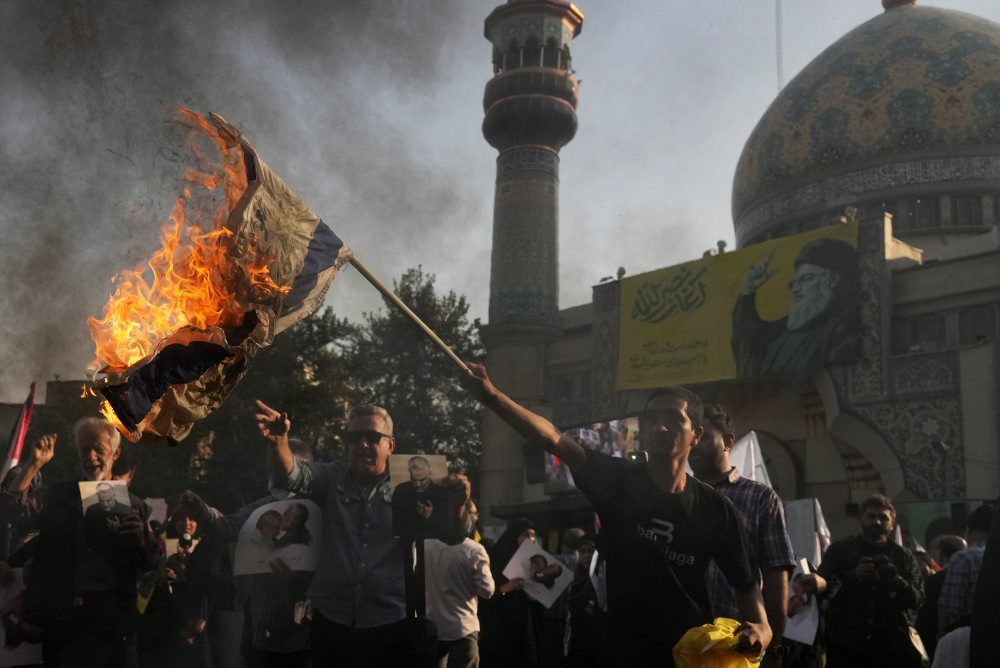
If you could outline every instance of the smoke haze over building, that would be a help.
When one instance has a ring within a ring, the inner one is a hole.
[[[133,266],[158,247],[158,232],[182,186],[182,171],[188,164],[177,120],[178,107],[217,112],[242,129],[261,155],[332,228],[387,280],[418,264],[438,276],[438,287],[468,294],[476,317],[486,313],[495,151],[480,136],[482,90],[491,73],[490,47],[482,35],[482,21],[498,1],[438,0],[433,3],[369,0],[206,3],[187,0],[165,3],[6,0],[0,8],[0,168],[4,188],[0,198],[0,312],[1,401],[21,401],[31,380],[82,376],[93,355],[85,318],[101,313],[115,272]],[[733,239],[729,202],[732,174],[743,143],[775,93],[772,3],[735,0],[707,3],[597,0],[577,3],[588,18],[572,54],[581,83],[578,138],[561,153],[560,306],[590,301],[590,286],[623,264],[631,274],[694,258],[718,239]],[[789,78],[839,35],[882,10],[878,0],[846,0],[834,3],[785,3],[785,72]],[[380,308],[382,300],[350,269],[334,283],[328,298],[340,316]],[[1000,8],[991,0],[934,2],[1000,21]]]

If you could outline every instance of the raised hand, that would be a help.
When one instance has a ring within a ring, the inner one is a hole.
[[[771,278],[778,273],[777,270],[769,271],[769,265],[772,259],[774,251],[772,249],[765,258],[758,263],[748,268],[745,274],[741,291],[743,295],[752,295]]]
[[[116,527],[118,534],[128,540],[134,543],[135,547],[140,547],[144,544],[145,534],[145,528],[144,523],[137,513],[132,512],[124,516],[117,522]]]
[[[36,469],[40,469],[52,459],[54,455],[54,448],[57,438],[57,434],[49,434],[41,436],[33,445],[31,451],[32,455],[32,464]]]
[[[291,423],[286,413],[283,413],[271,408],[259,400],[255,400],[258,410],[256,417],[258,428],[265,439],[275,446],[283,442],[287,445],[288,434],[291,427]]]
[[[467,362],[468,370],[463,377],[463,384],[470,393],[480,401],[485,402],[489,400],[491,396],[496,393],[496,389],[489,377],[486,368],[483,364],[472,362]]]

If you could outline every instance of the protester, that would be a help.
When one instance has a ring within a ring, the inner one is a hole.
[[[306,668],[309,664],[309,625],[304,616],[307,588],[313,572],[292,570],[279,559],[271,562],[272,572],[235,576],[236,597],[249,616],[250,631],[248,665],[254,668]],[[271,485],[270,495],[251,503],[231,514],[224,515],[208,507],[194,492],[186,491],[181,497],[180,506],[200,519],[206,527],[209,543],[231,547],[236,543],[242,528],[257,509],[294,496]],[[275,548],[284,515],[275,510],[265,510],[257,519],[249,542],[269,553]],[[308,444],[298,439],[289,439],[289,447],[297,461],[313,462],[312,451]]]
[[[32,516],[20,501],[20,496],[24,493],[34,496],[43,486],[42,468],[54,455],[54,448],[57,438],[57,434],[48,434],[40,437],[35,441],[30,449],[26,449],[26,458],[18,465],[11,468],[0,483],[0,505],[0,544],[1,558],[12,566],[21,566],[30,556],[22,552],[27,544],[37,536],[37,527]]]
[[[429,539],[424,542],[427,617],[437,625],[439,668],[476,668],[480,665],[479,646],[480,623],[478,617],[478,598],[489,599],[494,593],[495,585],[490,568],[490,561],[485,548],[466,536],[461,542],[450,544],[437,539]]]
[[[544,610],[541,605],[530,599],[523,590],[524,580],[520,578],[509,579],[502,573],[518,549],[525,542],[536,542],[535,526],[525,518],[511,519],[490,554],[490,565],[496,586],[494,596],[481,607],[483,628],[482,661],[484,668],[535,668],[541,665],[541,636],[544,623]]]
[[[771,634],[759,589],[749,565],[736,512],[730,503],[685,472],[689,451],[702,435],[702,405],[698,396],[682,388],[665,388],[651,394],[640,417],[640,434],[649,459],[647,463],[632,462],[586,449],[556,429],[549,421],[517,404],[494,386],[482,365],[472,363],[467,377],[470,391],[525,438],[542,446],[568,464],[578,487],[594,505],[602,524],[599,549],[607,561],[608,628],[603,650],[605,659],[627,665],[673,665],[672,649],[687,630],[712,621],[704,578],[710,560],[715,559],[736,591],[740,615],[739,650],[756,657],[769,645]]]
[[[938,604],[947,569],[951,556],[967,547],[966,541],[961,536],[941,534],[931,540],[928,553],[939,568],[937,572],[925,577],[924,583],[925,601],[918,612],[915,626],[923,642],[929,657],[933,659],[937,643],[938,633]]]
[[[970,625],[974,593],[990,530],[993,508],[989,505],[982,505],[971,512],[967,518],[966,539],[968,548],[954,554],[951,558],[941,590],[938,607],[938,633],[943,634],[957,627]]]
[[[316,665],[360,666],[406,665],[406,611],[403,542],[393,531],[392,502],[388,477],[388,458],[395,448],[392,418],[383,407],[360,406],[350,409],[344,442],[348,445],[349,462],[311,463],[296,461],[288,444],[291,423],[285,415],[258,401],[257,425],[271,447],[270,455],[275,483],[316,502],[324,513],[319,565],[307,593],[314,607],[311,625],[311,652]],[[455,477],[449,487],[457,517],[463,518],[469,495],[467,479]]]
[[[970,666],[977,668],[990,665],[1000,654],[1000,597],[996,596],[1000,588],[1000,513],[994,512],[976,587],[973,605],[972,625],[970,631]]]
[[[566,665],[576,668],[598,667],[606,622],[606,614],[599,604],[598,597],[590,573],[591,562],[596,551],[596,537],[588,534],[579,539],[579,557],[573,580],[567,590],[569,637]]]
[[[567,588],[544,613],[544,627],[542,641],[542,663],[547,666],[558,666],[563,662],[566,652],[567,616],[568,618]],[[579,542],[585,533],[581,528],[575,527],[566,530],[562,536],[560,550],[558,554],[553,555],[558,562],[570,572],[575,572],[579,559]]]
[[[773,636],[767,655],[781,659],[785,654],[781,645],[787,610],[789,575],[794,568],[794,555],[786,527],[782,504],[777,494],[768,485],[745,478],[737,468],[730,463],[729,454],[736,441],[735,424],[721,405],[716,404],[706,408],[703,423],[703,435],[691,452],[690,463],[696,477],[712,487],[732,502],[740,519],[752,570],[760,577],[765,608]],[[707,572],[707,583],[713,615],[717,617],[736,618],[739,613],[735,595],[716,563],[712,561]]]
[[[130,513],[109,522],[101,537],[87,535],[79,487],[75,481],[48,485],[35,494],[29,492],[30,480],[52,456],[50,451],[48,457],[38,456],[4,494],[16,494],[24,512],[37,518],[39,533],[30,581],[26,594],[26,618],[43,629],[43,651],[46,665],[123,666],[135,661],[137,617],[136,582],[142,573],[155,567],[160,555],[159,547],[148,527],[148,507],[130,492]],[[74,425],[73,435],[80,459],[82,479],[93,481],[112,480],[112,467],[120,452],[120,435],[110,423],[98,418],[84,418]]]
[[[874,494],[863,501],[860,508],[861,535],[835,542],[826,551],[818,573],[803,576],[800,581],[810,591],[825,597],[829,604],[827,618],[827,666],[856,668],[893,666],[901,668],[922,666],[921,653],[914,641],[916,634],[912,627],[918,609],[923,602],[923,584],[916,558],[910,551],[890,540],[896,522],[896,513],[890,498]]]
[[[177,541],[177,550],[168,557],[162,557],[158,580],[140,619],[138,634],[138,651],[139,665],[145,668],[168,668],[172,666],[194,666],[199,664],[202,648],[194,628],[198,611],[189,585],[187,573],[190,555],[194,546],[194,537],[197,532],[197,523],[190,516],[176,514],[162,538]]]

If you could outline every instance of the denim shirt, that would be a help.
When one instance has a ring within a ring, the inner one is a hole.
[[[368,491],[358,482],[348,465],[341,462],[305,463],[296,461],[287,481],[287,490],[314,500],[323,510],[323,532],[318,566],[307,593],[315,608],[334,623],[356,628],[368,628],[397,622],[405,617],[404,552],[401,540],[393,535],[391,492],[387,476]]]

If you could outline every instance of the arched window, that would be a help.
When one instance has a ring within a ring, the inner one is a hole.
[[[527,67],[537,67],[541,65],[542,47],[537,38],[532,36],[527,39],[524,48],[523,64]]]
[[[558,42],[555,38],[551,37],[546,40],[545,50],[543,60],[543,66],[550,68],[557,68],[561,66],[561,53]]]

